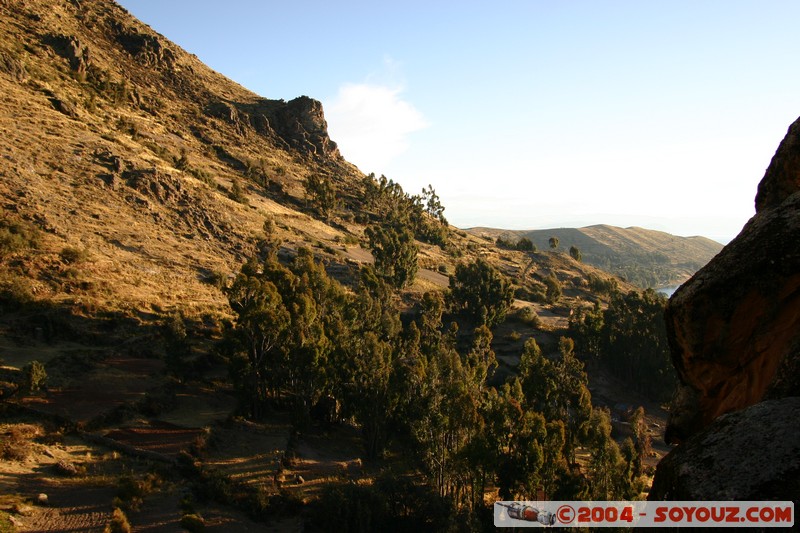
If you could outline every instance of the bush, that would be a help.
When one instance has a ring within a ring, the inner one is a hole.
[[[618,283],[616,279],[612,278],[608,278],[604,279],[597,275],[592,273],[588,274],[588,281],[590,289],[597,294],[604,294],[611,295],[618,291]]]
[[[532,327],[538,328],[540,324],[540,320],[538,316],[532,308],[528,307],[519,308],[513,317],[520,323],[528,325]]]
[[[194,513],[183,515],[180,521],[182,527],[186,530],[190,532],[195,533],[205,531],[205,522],[203,518],[199,514]]]
[[[60,257],[65,263],[70,264],[81,262],[87,260],[89,255],[86,249],[77,248],[68,246],[62,249],[60,253]]]
[[[554,304],[558,302],[562,295],[562,289],[561,284],[554,274],[551,274],[543,280],[546,288],[546,301],[550,304]]]
[[[23,367],[23,379],[22,388],[24,392],[29,394],[39,392],[45,385],[47,374],[44,365],[37,361],[33,361]]]
[[[217,270],[212,272],[203,278],[203,282],[207,284],[211,285],[219,289],[223,289],[226,287],[228,276],[225,272]]]
[[[26,279],[14,277],[4,287],[0,288],[0,310],[14,311],[34,301],[34,297],[29,284],[30,282]]]
[[[129,475],[123,476],[119,481],[115,503],[117,508],[124,507],[130,510],[137,510],[142,503],[144,497],[153,492],[161,485],[162,480],[157,474],[149,473],[140,478]]]
[[[26,460],[31,451],[30,436],[26,434],[25,427],[16,426],[12,426],[6,435],[0,441],[0,458],[7,460],[19,461],[21,462]]]
[[[11,521],[10,516],[6,512],[0,511],[0,532],[4,533],[8,532],[9,533],[16,531],[14,524]]]
[[[36,249],[39,244],[39,232],[32,224],[21,222],[14,222],[6,220],[0,220],[0,252],[7,253],[12,253],[27,249]]]
[[[106,526],[103,533],[131,533],[132,529],[127,517],[123,511],[118,507],[116,507],[113,512],[111,520]]]
[[[230,199],[244,205],[249,205],[249,200],[244,189],[238,179],[234,179],[229,194]]]

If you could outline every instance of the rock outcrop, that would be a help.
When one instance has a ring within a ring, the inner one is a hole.
[[[674,363],[681,381],[689,390],[682,391],[682,401],[671,421],[668,435],[672,440],[680,441],[708,424],[718,416],[749,406],[765,398],[798,394],[798,381],[788,370],[796,368],[800,342],[800,192],[800,120],[792,126],[773,159],[759,187],[757,213],[730,244],[673,295],[667,309],[667,326]]]
[[[209,116],[221,119],[235,127],[239,134],[244,135],[249,128],[259,134],[277,142],[281,146],[324,159],[340,160],[341,156],[336,143],[330,139],[322,105],[319,101],[306,96],[301,96],[288,102],[262,99],[254,104],[245,104],[222,101],[214,101],[206,106],[205,113]]]
[[[800,119],[792,125],[777,151],[758,189],[755,215],[736,238],[673,295],[666,311],[667,329],[673,360],[682,386],[676,397],[665,437],[668,442],[683,443],[659,465],[651,498],[713,499],[730,497],[733,484],[741,483],[739,478],[719,468],[709,468],[723,448],[730,447],[738,458],[727,458],[743,476],[751,468],[750,484],[754,491],[737,495],[743,499],[769,498],[771,492],[758,492],[756,485],[761,486],[759,466],[745,459],[757,450],[766,460],[785,462],[783,454],[796,453],[800,433],[792,419],[800,401],[771,403],[729,417],[717,418],[769,400],[800,396],[800,227]],[[741,436],[753,429],[777,438],[785,423],[794,437],[794,448],[783,450],[767,440],[760,444],[745,445]],[[765,417],[756,430],[755,417]],[[787,473],[774,471],[780,479]],[[707,483],[698,483],[705,475]]]
[[[305,96],[300,96],[275,109],[273,113],[274,118],[270,121],[278,134],[293,148],[309,153],[329,158],[340,158],[339,152],[336,143],[330,140],[327,130],[327,123],[324,117],[322,105],[319,101]]]
[[[714,421],[710,426],[665,457],[659,465],[649,499],[662,500],[790,500],[800,493],[800,433],[797,429],[796,414],[800,409],[800,397],[765,401],[738,412],[725,415]]]

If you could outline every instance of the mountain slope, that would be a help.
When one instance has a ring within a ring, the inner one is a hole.
[[[321,104],[304,96],[288,102],[265,100],[204,66],[195,58],[142,24],[113,2],[55,2],[33,1],[0,3],[3,23],[0,27],[0,153],[0,201],[3,226],[27,224],[38,234],[38,246],[32,254],[19,254],[0,282],[2,286],[22,285],[39,299],[87,303],[113,309],[170,308],[190,298],[202,307],[225,308],[221,292],[201,282],[213,274],[228,275],[253,251],[254,238],[269,215],[280,218],[276,234],[290,245],[315,239],[332,240],[348,232],[345,221],[337,229],[308,216],[302,180],[313,174],[327,178],[341,189],[346,207],[351,201],[347,194],[362,175],[339,155],[336,145],[328,137]],[[78,265],[63,260],[63,249],[80,250]],[[242,191],[237,199],[235,182]]]
[[[606,225],[596,225],[582,228],[563,228],[539,230],[507,230],[488,228],[473,228],[467,231],[473,234],[486,236],[496,239],[500,237],[514,242],[524,237],[530,239],[538,249],[548,249],[550,236],[559,238],[559,248],[567,250],[573,245],[579,249],[585,262],[621,276],[643,287],[665,287],[683,283],[722,249],[722,245],[704,237],[679,237],[663,232],[635,227],[623,228]]]

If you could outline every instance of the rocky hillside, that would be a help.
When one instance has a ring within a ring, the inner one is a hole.
[[[292,217],[317,236],[332,239],[343,231],[321,226],[295,207],[304,208],[302,181],[312,173],[338,184],[349,183],[361,175],[341,157],[328,135],[320,103],[304,96],[288,102],[265,100],[205,67],[201,62],[133,18],[113,2],[3,2],[0,35],[0,79],[3,135],[0,139],[0,202],[4,226],[28,225],[39,232],[35,256],[26,258],[4,280],[13,285],[16,274],[34,280],[28,290],[38,298],[79,299],[103,307],[170,307],[190,294],[201,306],[219,307],[221,294],[200,282],[214,274],[231,272],[249,254],[253,239],[268,215]],[[73,265],[72,280],[64,280],[63,249],[79,250],[80,268]],[[281,229],[289,240],[306,240],[297,230]]]
[[[703,266],[722,249],[722,245],[705,237],[680,237],[663,232],[635,227],[623,228],[606,225],[595,225],[581,228],[560,228],[540,230],[506,230],[487,228],[471,228],[470,233],[504,239],[515,242],[522,238],[530,239],[538,249],[549,249],[549,238],[554,237],[559,238],[559,247],[565,251],[574,246],[578,248],[585,262],[618,275],[643,288],[656,288],[674,286],[682,283]]]
[[[724,250],[673,295],[667,309],[667,327],[674,365],[683,385],[670,418],[666,439],[682,443],[658,466],[651,499],[702,500],[726,499],[739,500],[796,500],[800,495],[800,434],[796,425],[797,397],[800,392],[800,269],[800,153],[800,119],[790,127],[757,190],[755,215]]]
[[[265,219],[286,253],[308,245],[344,280],[347,270],[371,259],[364,237],[365,224],[379,219],[380,213],[364,213],[364,175],[341,157],[334,142],[329,138],[321,104],[305,95],[288,102],[264,99],[215,72],[111,2],[91,1],[0,2],[3,23],[0,29],[0,127],[0,201],[3,231],[13,243],[0,265],[0,288],[19,298],[50,302],[67,308],[162,315],[180,307],[183,312],[226,314],[227,305],[217,285],[239,267],[262,237]],[[419,243],[421,267],[416,289],[444,288],[458,258],[485,257],[516,278],[521,288],[537,286],[537,270],[552,270],[569,285],[576,279],[574,297],[592,298],[585,281],[592,268],[561,257],[549,268],[549,254],[539,254],[536,270],[527,254],[498,251],[493,242],[449,229],[448,248]],[[323,216],[312,204],[304,184],[312,177],[331,186],[338,199],[335,209]]]

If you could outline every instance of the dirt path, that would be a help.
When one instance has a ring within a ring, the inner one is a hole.
[[[437,286],[445,288],[449,287],[449,277],[439,273],[426,269],[419,269],[417,277],[421,279],[432,283]]]

